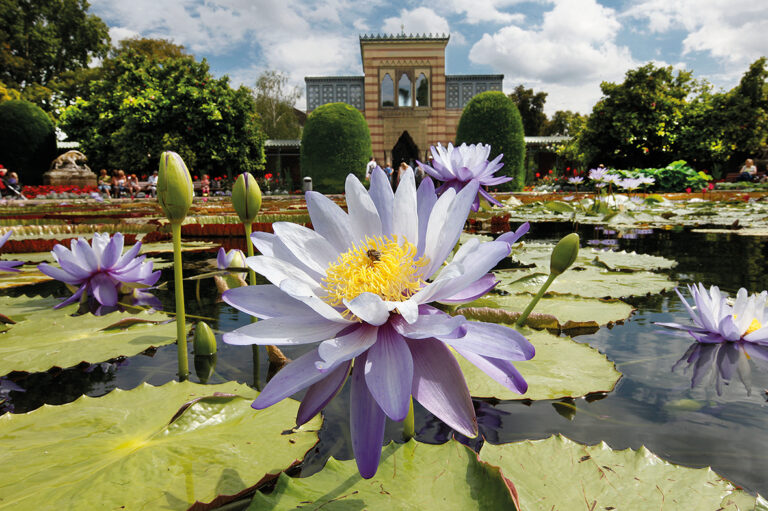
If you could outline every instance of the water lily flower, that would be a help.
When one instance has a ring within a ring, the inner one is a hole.
[[[655,178],[648,176],[642,176],[637,179],[639,179],[641,184],[650,186],[651,185],[655,184],[656,181]]]
[[[575,176],[577,177],[572,177],[567,180],[569,184],[578,185],[584,182],[584,178],[580,176]]]
[[[418,164],[427,174],[444,183],[435,191],[439,194],[450,188],[459,191],[470,183],[477,183],[479,195],[475,198],[471,209],[476,212],[479,208],[479,197],[483,197],[493,204],[502,205],[481,187],[484,186],[493,186],[510,181],[511,177],[502,176],[496,177],[492,175],[504,166],[500,161],[503,155],[501,154],[491,161],[487,161],[491,150],[491,145],[479,144],[468,145],[464,143],[458,147],[454,147],[450,142],[447,148],[438,143],[437,147],[431,146],[431,152],[433,157],[431,165],[417,161]]]
[[[77,301],[84,296],[92,295],[102,306],[117,306],[118,295],[132,292],[133,288],[153,286],[160,277],[160,270],[153,272],[153,262],[144,262],[145,256],[137,256],[142,244],[138,241],[130,250],[122,254],[124,242],[123,235],[118,232],[111,237],[106,233],[94,233],[91,246],[83,237],[73,241],[69,250],[60,244],[54,246],[52,253],[61,268],[43,262],[37,267],[41,272],[70,286],[79,286],[74,294],[55,308],[59,308]]]
[[[693,308],[676,288],[676,291],[693,321],[693,325],[685,325],[677,323],[655,323],[663,327],[687,331],[700,343],[742,342],[768,346],[768,314],[766,305],[768,298],[768,291],[763,291],[759,294],[749,295],[744,288],[739,289],[734,304],[729,304],[726,295],[722,294],[717,286],[713,286],[708,290],[701,283],[692,286],[688,285],[688,289],[694,300]]]
[[[604,178],[608,172],[608,169],[604,168],[595,168],[589,170],[588,175],[589,179],[596,182],[602,182]]]
[[[0,272],[18,272],[21,270],[14,268],[24,263],[21,261],[0,261]],[[2,247],[12,234],[14,230],[8,230],[4,235],[0,237],[0,249]]]
[[[531,359],[535,349],[520,333],[506,326],[470,321],[461,316],[451,316],[430,304],[437,302],[453,303],[473,300],[496,282],[490,270],[511,251],[506,241],[481,242],[473,237],[461,246],[448,264],[444,264],[457,243],[480,184],[475,179],[459,191],[449,186],[438,199],[432,181],[426,178],[416,190],[414,173],[406,172],[394,194],[384,171],[373,169],[370,192],[351,174],[346,181],[347,212],[318,192],[306,192],[308,210],[314,230],[292,223],[274,222],[274,234],[255,232],[250,238],[262,255],[247,258],[247,265],[272,283],[227,290],[223,301],[244,312],[262,319],[224,335],[224,341],[231,344],[318,345],[283,368],[272,378],[251,406],[263,410],[304,388],[309,388],[298,411],[297,424],[302,425],[316,415],[340,390],[351,371],[351,398],[350,425],[353,449],[361,476],[371,478],[379,464],[386,416],[395,421],[405,420],[412,397],[459,433],[475,437],[479,427],[466,383],[451,348],[508,388],[524,394],[528,386],[510,361]]]
[[[217,268],[220,270],[226,270],[230,268],[246,268],[246,257],[242,250],[238,249],[231,249],[225,253],[224,247],[220,247],[217,257]]]
[[[644,182],[639,178],[625,178],[618,181],[618,186],[624,189],[629,191],[633,191],[640,187]]]

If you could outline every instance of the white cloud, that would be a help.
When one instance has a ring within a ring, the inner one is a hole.
[[[441,12],[449,12],[463,15],[466,23],[474,24],[485,23],[497,23],[501,24],[520,23],[525,20],[525,15],[518,13],[505,12],[501,10],[509,7],[515,4],[521,3],[521,0],[433,0],[428,4]]]
[[[725,2],[718,0],[677,0],[673,2],[666,0],[641,0],[625,11],[624,16],[647,21],[649,30],[653,32],[665,32],[676,29],[682,29],[688,32],[682,43],[683,54],[699,51],[704,52],[730,63],[742,65],[768,53],[768,40],[765,36],[768,32],[768,3],[758,0],[732,0]]]
[[[450,29],[449,24],[446,18],[440,16],[432,9],[425,7],[419,7],[412,10],[402,9],[398,17],[385,18],[382,28],[382,32],[390,34],[399,34],[402,30],[407,34],[450,34]]]
[[[493,34],[485,34],[470,50],[469,58],[473,63],[490,66],[494,71],[505,73],[505,83],[511,88],[521,83],[550,93],[546,106],[547,111],[565,108],[588,112],[601,95],[599,84],[603,81],[622,81],[625,71],[637,65],[628,48],[616,45],[615,38],[622,27],[614,10],[601,6],[594,0],[558,0],[550,11],[545,12],[541,26],[527,29],[512,25],[504,27]]]
[[[122,27],[110,27],[109,31],[109,35],[112,43],[114,45],[120,41],[140,36],[139,32]]]

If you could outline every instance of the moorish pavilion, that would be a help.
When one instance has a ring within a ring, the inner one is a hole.
[[[430,146],[439,142],[446,144],[454,140],[459,119],[463,108],[475,95],[488,90],[502,91],[503,75],[445,75],[445,49],[450,37],[446,35],[363,35],[359,38],[364,76],[306,77],[307,113],[326,103],[343,102],[350,104],[362,112],[370,128],[373,154],[381,164],[389,162],[395,165],[404,160],[425,160]]]

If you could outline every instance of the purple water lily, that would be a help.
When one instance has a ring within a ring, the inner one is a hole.
[[[220,246],[217,256],[217,268],[220,270],[226,270],[232,267],[237,268],[245,268],[245,255],[241,249],[231,249],[225,252],[224,248]]]
[[[0,272],[19,272],[20,270],[14,267],[24,264],[22,261],[0,261]],[[13,232],[12,230],[8,230],[0,239],[0,249],[2,247],[12,234]]]
[[[479,210],[479,196],[485,197],[491,204],[502,205],[481,187],[484,186],[493,186],[510,181],[513,178],[504,176],[496,177],[492,175],[504,166],[500,161],[503,155],[501,154],[491,161],[487,161],[492,146],[483,144],[463,145],[456,147],[449,143],[447,149],[440,144],[430,147],[433,158],[431,165],[416,161],[427,174],[444,183],[435,191],[439,194],[450,188],[458,191],[471,183],[477,183],[479,195],[475,197],[472,206],[473,211]]]
[[[709,291],[700,283],[693,286],[689,285],[688,289],[694,300],[693,308],[676,288],[676,291],[693,321],[693,325],[685,325],[677,323],[655,323],[666,328],[688,331],[698,342],[705,343],[744,342],[768,346],[768,325],[764,325],[768,317],[766,302],[768,298],[768,290],[750,296],[744,288],[739,289],[733,305],[729,304],[726,296],[722,294],[717,286],[710,287]]]
[[[153,286],[160,277],[161,271],[152,272],[153,262],[144,262],[145,256],[137,256],[142,244],[138,241],[130,250],[122,254],[124,242],[123,235],[119,232],[110,238],[109,234],[95,233],[91,245],[83,238],[72,241],[70,250],[59,244],[54,246],[52,253],[61,269],[43,262],[37,268],[45,274],[72,286],[79,286],[73,295],[55,307],[59,308],[77,301],[86,296],[92,295],[102,306],[117,306],[119,294],[131,291],[135,288]]]
[[[451,348],[506,387],[523,394],[528,386],[510,361],[532,359],[535,348],[516,330],[501,325],[467,321],[463,316],[452,316],[429,304],[436,302],[452,303],[474,300],[496,284],[490,270],[511,251],[507,241],[482,242],[473,238],[462,245],[448,264],[443,264],[454,250],[479,187],[478,181],[470,181],[459,191],[449,186],[438,199],[432,180],[424,179],[417,191],[413,172],[406,172],[394,194],[383,170],[372,171],[370,192],[351,174],[345,182],[348,213],[320,193],[307,192],[306,200],[314,231],[293,223],[276,222],[273,234],[255,232],[250,239],[263,255],[247,258],[247,265],[273,284],[232,289],[224,293],[224,302],[261,320],[224,335],[224,341],[231,344],[295,345],[320,343],[310,351],[290,363],[274,376],[252,405],[256,410],[268,407],[308,387],[298,412],[297,425],[309,421],[338,393],[351,371],[351,396],[350,425],[353,449],[361,475],[368,479],[375,474],[379,461],[386,417],[401,422],[408,414],[411,396],[456,431],[474,437],[479,430],[470,394]]]

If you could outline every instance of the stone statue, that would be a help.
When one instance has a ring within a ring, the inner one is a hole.
[[[89,186],[96,186],[97,182],[97,177],[85,163],[88,158],[82,153],[75,150],[71,150],[58,156],[51,164],[50,170],[43,175],[43,182],[47,185],[72,185],[80,187]]]

